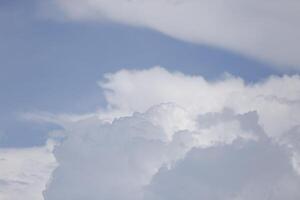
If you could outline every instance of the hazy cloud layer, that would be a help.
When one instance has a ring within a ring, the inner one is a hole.
[[[254,58],[273,63],[280,69],[300,69],[300,59],[298,55],[300,43],[298,37],[300,34],[300,2],[296,0],[268,0],[264,1],[252,0],[142,0],[77,0],[56,0],[53,6],[60,9],[67,18],[74,20],[94,20],[104,21],[109,20],[121,23],[150,28],[180,39],[201,44],[206,44],[228,49]],[[56,17],[58,12],[51,11]]]
[[[108,106],[95,113],[78,117],[65,115],[56,118],[56,122],[63,126],[64,130],[52,133],[52,137],[64,141],[53,151],[59,165],[53,174],[53,178],[44,194],[45,200],[56,200],[71,199],[78,200],[87,199],[94,200],[101,199],[160,200],[188,198],[193,199],[205,198],[211,200],[237,199],[235,200],[299,199],[300,195],[299,156],[299,146],[298,142],[299,130],[299,103],[300,95],[299,88],[300,80],[299,76],[271,77],[263,82],[246,86],[241,79],[228,76],[217,82],[209,82],[198,76],[190,76],[179,73],[172,73],[157,67],[148,70],[138,71],[123,70],[113,74],[106,75],[106,79],[100,83],[105,93]],[[54,121],[55,116],[45,116],[39,119]]]
[[[42,192],[46,187],[46,183],[48,182],[50,177],[53,170],[56,166],[56,162],[52,152],[53,146],[49,140],[48,146],[36,148],[16,149],[0,149],[0,200],[39,200],[43,199]]]

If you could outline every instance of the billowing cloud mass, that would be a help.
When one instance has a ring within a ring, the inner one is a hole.
[[[280,69],[300,69],[300,59],[298,55],[300,46],[299,36],[300,34],[300,2],[297,0],[266,0],[262,1],[256,0],[55,0],[55,7],[60,9],[67,18],[74,20],[98,20],[103,21],[108,20],[131,25],[149,28],[182,40],[215,46],[221,48],[225,48],[241,54],[265,61],[274,63]]]
[[[49,141],[55,141],[55,145],[24,150],[0,150],[0,198],[6,200],[39,200],[43,198],[47,200],[97,200],[101,199],[148,200],[193,199],[222,200],[280,200],[284,199],[295,200],[300,199],[300,76],[272,76],[258,83],[246,84],[242,79],[225,74],[219,81],[207,81],[203,77],[186,75],[178,72],[169,72],[159,66],[145,70],[122,70],[112,74],[106,74],[103,80],[99,82],[108,105],[92,113],[77,115],[31,114],[25,116],[29,119],[47,121],[61,125],[62,129],[49,133]],[[57,164],[58,166],[49,178],[50,173]]]
[[[59,123],[64,129],[51,134],[53,139],[63,141],[55,148],[54,155],[59,165],[54,172],[44,195],[45,200],[84,200],[114,199],[135,200],[204,199],[213,200],[265,200],[270,199],[279,200],[283,199],[296,200],[300,199],[299,149],[300,101],[300,77],[296,75],[279,77],[275,76],[254,84],[246,84],[239,78],[226,75],[221,80],[212,82],[198,76],[189,76],[176,72],[172,74],[159,66],[148,70],[132,71],[122,70],[113,74],[107,74],[104,80],[99,83],[103,90],[107,101],[107,107],[91,114],[80,116],[56,116],[44,116],[38,119]]]

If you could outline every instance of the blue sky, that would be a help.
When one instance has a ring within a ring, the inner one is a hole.
[[[0,8],[1,12],[0,24],[1,28],[0,37],[0,58],[1,62],[0,85],[1,92],[0,117],[1,130],[3,134],[0,146],[18,147],[44,144],[50,125],[35,124],[19,119],[18,113],[37,111],[62,112],[85,112],[90,111],[104,104],[104,99],[96,83],[107,72],[114,72],[121,68],[134,69],[148,68],[158,65],[170,70],[178,70],[184,73],[201,75],[210,80],[217,79],[225,72],[241,77],[247,81],[251,82],[263,79],[271,74],[281,74],[267,64],[227,50],[211,46],[196,44],[175,39],[146,28],[140,28],[109,22],[104,23],[94,22],[64,22],[40,16],[37,1],[32,0],[26,1],[13,0],[15,1],[1,1]]]

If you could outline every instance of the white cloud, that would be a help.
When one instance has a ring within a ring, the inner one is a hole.
[[[135,71],[122,70],[114,74],[110,74],[106,75],[106,81],[100,83],[108,102],[109,114],[114,113],[118,113],[115,115],[126,115],[135,111],[144,112],[152,106],[162,103],[171,102],[176,104],[186,109],[189,114],[193,116],[210,112],[219,112],[228,107],[237,113],[245,113],[249,111],[257,111],[259,116],[259,123],[265,130],[268,135],[272,136],[279,135],[300,124],[300,120],[299,116],[300,110],[300,76],[297,75],[280,77],[272,76],[265,80],[254,84],[245,84],[242,79],[236,77],[226,76],[221,80],[212,82],[206,81],[202,76],[188,76],[177,72],[171,73],[160,67],[156,67],[149,70]]]
[[[37,147],[22,149],[0,149],[0,200],[43,200],[42,192],[46,187],[46,185],[53,170],[56,166],[56,162],[54,157],[52,153],[52,145],[49,140],[48,146],[42,147]]]
[[[64,128],[50,134],[53,139],[58,139],[62,143],[55,147],[54,155],[59,165],[54,172],[44,193],[45,200],[81,200],[85,199],[94,200],[102,199],[159,200],[188,198],[193,200],[200,198],[218,200],[230,199],[239,200],[255,199],[259,200],[274,199],[285,199],[298,200],[300,195],[299,145],[300,107],[300,77],[296,75],[279,77],[275,76],[254,84],[245,84],[242,79],[228,75],[217,81],[208,81],[200,76],[191,76],[176,72],[169,72],[159,66],[146,70],[122,70],[113,74],[107,74],[100,84],[107,102],[107,106],[96,112],[84,115],[65,115],[38,114],[24,115],[29,119],[57,123]],[[35,198],[25,195],[40,195],[50,171],[49,164],[53,163],[53,158],[45,159],[39,156],[33,156],[42,164],[28,172],[30,178],[25,180],[29,183],[36,182],[36,186],[19,189],[17,182],[10,190],[2,191],[2,195],[23,194],[26,200]],[[13,180],[23,176],[24,168],[18,167],[16,173],[0,173],[0,179]],[[40,169],[46,168],[39,182],[32,181],[40,174]],[[10,156],[19,162],[24,163],[19,156]],[[35,159],[30,159],[29,166],[33,166]],[[23,156],[24,159],[33,155],[32,152]],[[13,193],[17,188],[20,193]],[[22,164],[15,164],[15,166],[25,166]]]
[[[198,76],[189,76],[179,73],[172,73],[157,67],[148,70],[138,71],[123,70],[107,76],[100,84],[104,91],[108,104],[107,108],[83,118],[72,116],[69,122],[66,115],[60,124],[65,127],[61,134],[65,139],[55,152],[55,157],[60,165],[54,172],[52,181],[45,193],[45,200],[78,199],[126,199],[135,200],[180,199],[184,198],[197,199],[201,197],[207,199],[236,199],[246,200],[251,199],[264,200],[270,198],[295,200],[299,198],[300,177],[298,173],[298,150],[288,135],[299,134],[295,130],[300,124],[298,116],[300,95],[299,90],[300,78],[296,76],[272,77],[262,82],[246,86],[241,79],[228,76],[218,82],[209,82]]]
[[[228,49],[233,51],[239,53],[276,64],[279,69],[300,69],[300,59],[298,55],[300,43],[298,37],[300,34],[300,2],[296,0],[265,0],[265,1],[253,0],[146,0],[56,0],[55,4],[69,19],[76,20],[98,20],[102,21],[109,20],[121,23],[149,28],[156,30],[176,38],[201,44],[206,44]]]
[[[64,133],[67,137],[60,147],[55,151],[56,158],[60,165],[55,171],[53,175],[53,179],[45,194],[45,200],[80,199],[128,199],[132,200],[137,199],[142,199],[145,194],[144,188],[150,184],[153,177],[161,167],[166,166],[171,169],[175,166],[177,161],[181,159],[194,147],[199,147],[203,148],[221,144],[230,144],[238,138],[256,141],[261,136],[253,130],[244,130],[243,126],[252,123],[254,113],[249,113],[241,115],[237,115],[230,113],[226,120],[221,122],[215,122],[209,127],[197,128],[193,126],[187,126],[185,123],[181,124],[176,124],[178,117],[183,117],[181,121],[190,120],[185,111],[173,104],[163,104],[151,108],[144,113],[136,113],[131,116],[119,118],[108,124],[104,124],[100,121],[96,119],[88,119],[74,123],[74,125],[66,127]],[[178,116],[178,112],[184,114]],[[246,119],[243,123],[242,118]]]

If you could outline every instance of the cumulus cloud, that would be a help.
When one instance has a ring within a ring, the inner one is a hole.
[[[216,81],[210,82],[199,76],[188,76],[178,72],[171,73],[160,67],[156,67],[149,70],[133,71],[122,70],[113,74],[107,74],[104,81],[99,83],[103,90],[108,103],[109,110],[107,115],[100,113],[108,119],[117,116],[127,115],[135,111],[144,112],[152,106],[162,103],[171,102],[176,104],[186,109],[188,113],[194,117],[198,115],[213,112],[219,112],[228,107],[237,113],[245,113],[249,111],[257,111],[259,116],[259,123],[270,136],[280,135],[300,123],[299,113],[300,85],[300,76],[298,75],[277,77],[279,76],[272,76],[267,79],[257,83],[249,84],[245,84],[243,80],[237,77],[226,75],[221,79]]]
[[[51,134],[53,138],[63,141],[55,148],[54,155],[59,165],[54,172],[44,193],[45,200],[54,200],[71,199],[75,200],[122,199],[138,200],[195,199],[203,198],[213,200],[236,199],[234,200],[299,199],[300,195],[299,156],[299,142],[300,76],[271,77],[261,82],[253,84],[246,84],[239,78],[226,75],[222,80],[211,82],[199,76],[190,76],[176,72],[172,73],[158,67],[147,70],[134,71],[122,70],[113,74],[107,74],[100,84],[107,100],[107,107],[92,114],[81,116],[71,116],[69,120],[67,115],[61,116],[54,120],[55,116],[39,118],[60,124],[64,129]]]
[[[185,157],[185,154],[190,151],[193,147],[200,147],[205,148],[213,145],[226,144],[231,144],[236,138],[257,141],[260,137],[260,133],[250,129],[246,130],[242,128],[253,120],[255,113],[249,113],[242,115],[229,114],[225,121],[219,122],[213,122],[210,127],[197,128],[184,123],[177,124],[178,117],[183,117],[180,122],[188,119],[184,110],[172,104],[161,104],[161,105],[153,107],[144,113],[136,113],[131,116],[117,119],[110,123],[103,124],[96,119],[88,119],[78,122],[74,125],[65,128],[64,134],[68,137],[55,152],[56,159],[60,165],[54,172],[52,181],[45,193],[45,199],[53,199],[58,200],[67,198],[72,199],[143,199],[144,195],[144,188],[150,184],[153,176],[158,172],[161,167],[165,166],[171,169],[175,166],[177,161]]]
[[[176,38],[201,44],[205,44],[227,49],[239,53],[258,59],[274,63],[280,69],[300,69],[300,59],[298,55],[300,44],[298,38],[300,34],[300,24],[299,20],[300,14],[300,2],[296,0],[269,0],[265,1],[251,0],[142,0],[55,0],[55,7],[62,11],[67,18],[74,20],[94,20],[105,21],[109,20],[121,23],[153,29]]]
[[[49,142],[46,146],[26,149],[0,149],[0,199],[9,200],[63,200],[67,199],[78,200],[120,199],[131,200],[205,199],[212,200],[252,200],[283,199],[296,200],[300,198],[300,127],[300,79],[299,75],[287,76],[272,76],[260,82],[247,84],[240,78],[224,75],[219,81],[207,81],[203,77],[186,75],[179,72],[169,72],[159,66],[145,70],[122,70],[112,74],[106,74],[103,80],[99,82],[107,102],[106,107],[92,113],[78,115],[34,113],[24,115],[27,119],[58,124],[63,128],[49,133]]]

